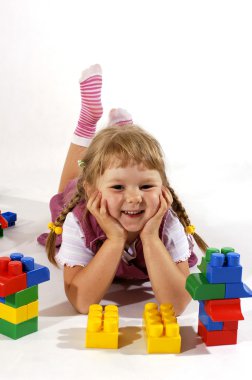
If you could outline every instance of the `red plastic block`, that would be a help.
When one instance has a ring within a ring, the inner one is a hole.
[[[0,212],[0,223],[2,228],[4,229],[8,227],[8,222],[1,214],[1,210]]]
[[[233,330],[211,331],[207,331],[207,330],[203,324],[202,324],[199,319],[198,328],[198,334],[199,334],[206,345],[209,346],[226,345],[237,344],[237,330]]]
[[[223,324],[223,330],[230,330],[228,331],[234,330],[238,330],[238,321],[225,321]]]
[[[243,320],[244,318],[241,311],[240,299],[222,299],[218,300],[211,300],[205,301],[205,310],[206,312],[214,322],[218,322],[233,321]]]
[[[27,287],[26,273],[23,273],[22,268],[22,263],[18,261],[13,261],[8,257],[0,257],[0,297],[5,297],[9,295],[28,288]]]

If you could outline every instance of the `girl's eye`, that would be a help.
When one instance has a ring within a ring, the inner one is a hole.
[[[118,190],[122,190],[123,188],[123,186],[121,185],[116,185],[112,186],[112,188]]]
[[[149,189],[153,187],[153,185],[145,185],[141,186],[141,189],[145,189],[143,190]]]

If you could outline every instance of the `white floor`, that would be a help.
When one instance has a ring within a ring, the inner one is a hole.
[[[238,344],[233,346],[206,347],[196,335],[197,315],[197,303],[193,300],[179,321],[181,326],[182,344],[182,352],[178,355],[146,355],[145,343],[141,328],[141,314],[145,303],[153,300],[150,284],[146,283],[141,287],[133,285],[127,288],[117,284],[113,285],[103,303],[115,303],[119,304],[121,335],[120,348],[116,350],[89,350],[84,348],[86,316],[77,314],[68,302],[63,292],[62,272],[48,263],[43,247],[38,245],[35,238],[39,233],[45,231],[48,220],[48,207],[46,203],[5,196],[0,198],[0,202],[2,211],[12,211],[18,213],[18,221],[15,227],[5,230],[4,236],[0,241],[0,256],[7,255],[13,252],[21,252],[28,256],[33,256],[37,262],[50,267],[51,275],[51,281],[39,286],[40,313],[39,322],[39,331],[15,341],[0,335],[0,378],[4,380],[14,379],[82,379],[90,376],[95,379],[107,378],[112,379],[161,379],[176,377],[176,379],[189,378],[215,379],[219,375],[223,378],[236,379],[245,374],[246,369],[251,368],[252,336],[252,299],[242,300],[242,309],[245,320],[239,323]],[[243,280],[251,287],[252,283],[251,256],[247,255],[242,258],[244,269]],[[248,224],[247,229],[252,226]]]

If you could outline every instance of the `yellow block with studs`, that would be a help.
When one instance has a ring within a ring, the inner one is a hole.
[[[161,304],[159,310],[157,304],[153,303],[147,303],[145,307],[143,315],[143,324],[147,345],[147,353],[172,353],[176,354],[181,352],[181,338],[177,321],[173,307],[171,304]]]
[[[89,306],[89,310],[87,323],[86,338],[86,348],[101,348],[118,349],[119,324],[119,320],[118,307],[114,305],[108,305],[103,309],[102,305],[94,304]]]

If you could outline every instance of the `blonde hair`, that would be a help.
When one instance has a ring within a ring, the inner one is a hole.
[[[143,129],[136,125],[126,125],[122,126],[110,126],[103,129],[95,136],[85,153],[83,169],[77,183],[77,188],[75,194],[56,220],[54,226],[62,226],[68,213],[80,202],[87,200],[87,195],[84,186],[84,182],[94,188],[99,177],[110,167],[127,167],[130,163],[143,164],[146,168],[157,170],[161,177],[163,185],[168,188],[172,195],[173,199],[172,209],[174,210],[183,226],[185,228],[191,224],[189,217],[181,202],[173,189],[170,185],[166,175],[164,156],[162,149],[158,141]],[[56,236],[53,230],[51,231],[48,238],[46,247],[49,260],[55,265],[55,246]],[[195,232],[193,236],[200,249],[204,252],[208,246]]]

